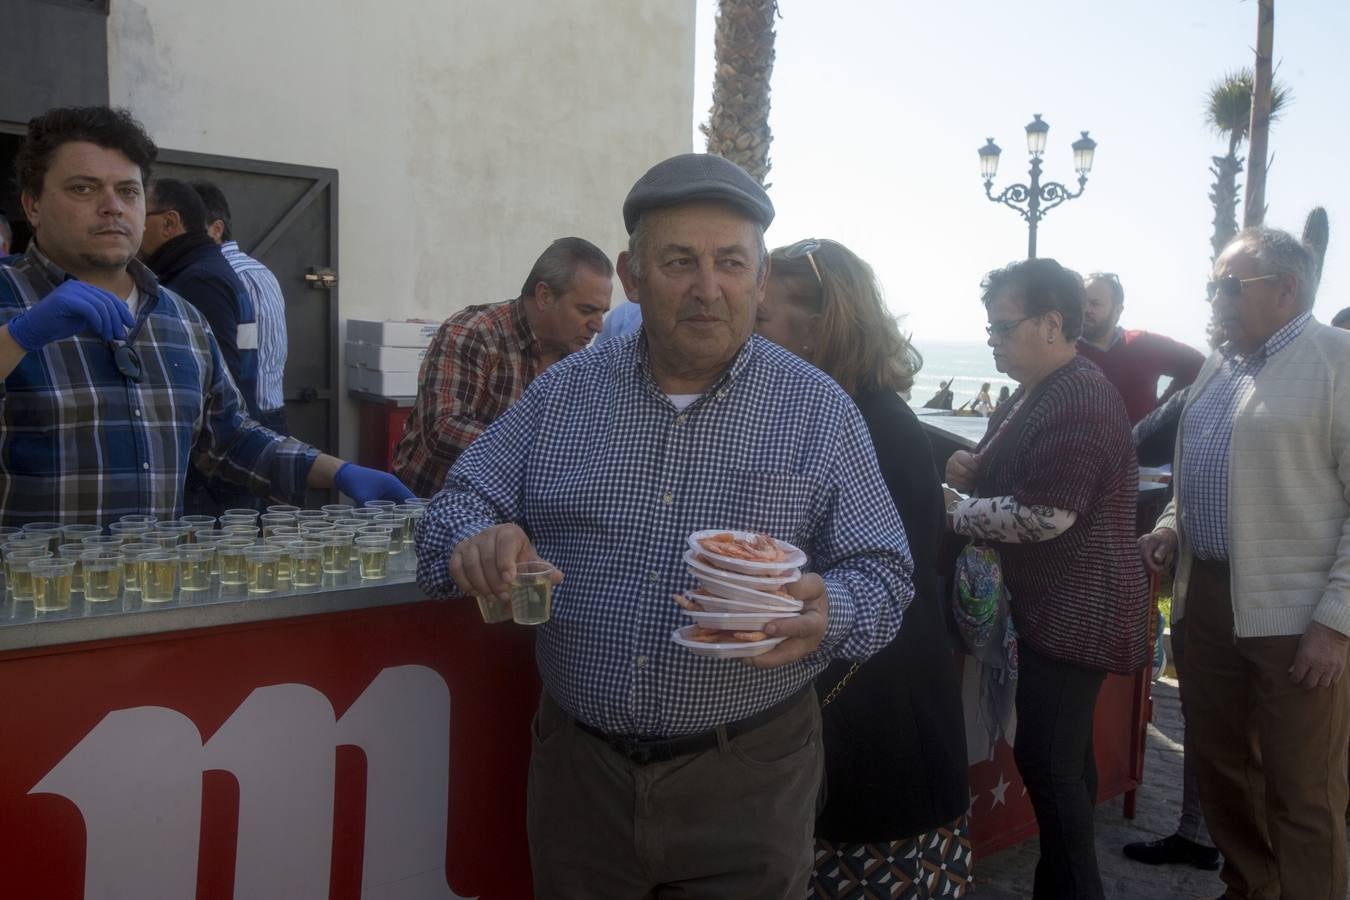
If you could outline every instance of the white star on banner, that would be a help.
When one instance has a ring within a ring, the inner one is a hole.
[[[995,806],[1006,803],[1006,791],[1012,784],[1004,779],[1000,771],[998,783],[992,790],[993,800],[992,806]]]

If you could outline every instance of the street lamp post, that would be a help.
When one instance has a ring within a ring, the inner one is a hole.
[[[1031,157],[1030,184],[1013,184],[996,196],[992,192],[993,180],[996,174],[1001,150],[990,137],[979,151],[981,170],[987,197],[992,201],[1002,203],[1018,211],[1029,225],[1028,258],[1035,258],[1038,223],[1050,209],[1082,194],[1093,163],[1096,144],[1085,130],[1072,145],[1075,169],[1078,174],[1078,191],[1073,192],[1063,184],[1056,182],[1041,183],[1041,156],[1045,149],[1049,125],[1043,121],[1040,114],[1035,114],[1033,121],[1026,126],[1028,151]]]

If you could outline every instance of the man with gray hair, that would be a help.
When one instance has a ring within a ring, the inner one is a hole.
[[[418,524],[418,582],[430,596],[508,597],[518,562],[548,560],[554,585],[551,618],[537,630],[536,655],[544,690],[535,720],[527,797],[527,820],[536,897],[575,899],[656,897],[798,900],[807,893],[823,761],[821,719],[813,682],[832,658],[863,659],[892,641],[913,591],[908,546],[860,414],[831,378],[752,331],[769,273],[762,232],[774,215],[767,194],[743,169],[720,157],[690,153],[658,163],[634,185],[622,208],[631,243],[617,265],[628,296],[641,306],[642,330],[566,359],[537,379],[518,403],[467,449]],[[673,640],[689,620],[671,596],[695,587],[686,562],[691,534],[709,528],[765,533],[805,550],[809,573],[784,586],[802,613],[766,622],[759,654],[740,661],[705,643],[696,654]]]
[[[392,470],[417,496],[428,497],[440,490],[452,465],[483,430],[516,402],[530,382],[552,364],[572,352],[584,349],[601,329],[611,301],[614,269],[605,252],[580,237],[565,237],[553,241],[535,262],[517,298],[500,303],[470,306],[452,315],[441,326],[420,365],[418,396],[395,452]]]
[[[1256,227],[1237,234],[1216,261],[1209,294],[1227,341],[1208,359],[1189,391],[1178,435],[1174,473],[1175,498],[1139,546],[1149,567],[1161,572],[1177,559],[1172,617],[1184,622],[1187,661],[1182,696],[1187,723],[1187,754],[1195,754],[1202,806],[1214,841],[1224,856],[1225,897],[1340,900],[1346,896],[1347,742],[1350,738],[1350,681],[1344,676],[1350,639],[1350,388],[1350,334],[1311,320],[1315,286],[1311,256],[1296,237],[1280,231]]]

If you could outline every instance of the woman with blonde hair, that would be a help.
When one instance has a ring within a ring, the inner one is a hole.
[[[939,588],[937,557],[944,521],[942,490],[929,445],[915,415],[898,395],[909,388],[922,361],[887,310],[871,267],[844,246],[829,240],[807,240],[773,251],[766,296],[758,311],[757,331],[827,372],[854,400],[869,430],[882,474],[905,527],[915,565],[915,596],[892,643],[861,665],[835,661],[818,679],[826,755],[827,802],[816,826],[817,850],[809,897],[826,898],[856,896],[870,871],[879,865],[893,874],[891,898],[959,897],[970,878],[971,853],[965,811],[969,801],[961,698]]]

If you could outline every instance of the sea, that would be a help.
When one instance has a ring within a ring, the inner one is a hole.
[[[937,393],[940,382],[952,380],[951,388],[954,393],[953,409],[965,403],[973,401],[984,382],[990,383],[990,398],[997,401],[1000,388],[1006,385],[1012,393],[1018,384],[995,369],[991,350],[985,342],[931,341],[916,339],[913,344],[923,357],[923,365],[915,377],[915,382],[910,394],[911,406],[920,407]]]

